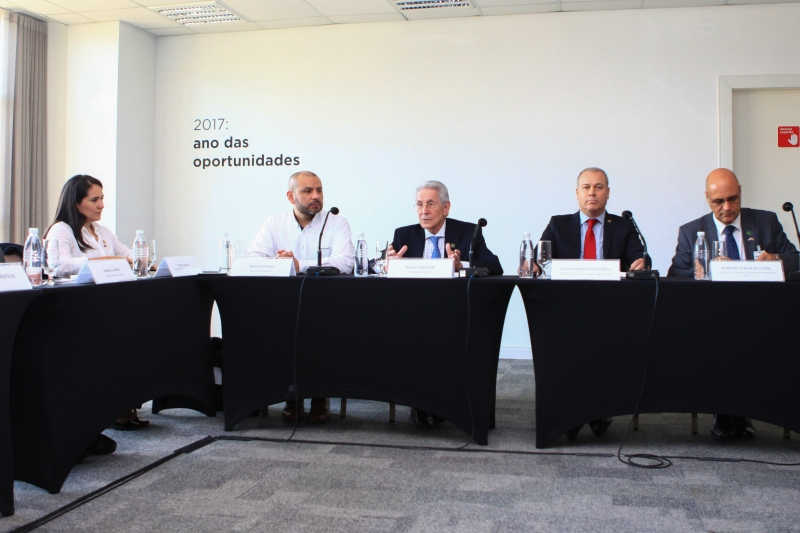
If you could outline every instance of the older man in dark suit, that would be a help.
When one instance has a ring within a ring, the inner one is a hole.
[[[728,251],[728,257],[733,259],[782,260],[785,272],[798,271],[798,254],[794,245],[788,240],[778,219],[774,212],[741,207],[741,187],[734,173],[728,169],[720,168],[711,172],[707,178],[705,195],[712,212],[680,227],[676,252],[668,272],[669,277],[694,277],[693,252],[697,232],[705,232],[707,242],[725,240]]]
[[[745,208],[741,208],[741,187],[735,174],[728,169],[720,168],[711,172],[707,177],[705,195],[712,212],[680,227],[676,252],[668,272],[668,277],[694,277],[693,250],[697,232],[704,230],[707,242],[723,240],[726,244],[728,258],[735,260],[754,258],[759,261],[774,260],[783,260],[785,272],[798,270],[798,251],[787,238],[774,212]],[[714,418],[710,432],[714,440],[730,440],[736,437],[753,437],[756,431],[748,418],[717,414]]]
[[[468,253],[471,241],[477,225],[448,218],[451,207],[448,188],[442,183],[437,181],[427,181],[418,186],[416,191],[415,202],[419,223],[413,225],[401,227],[395,230],[393,242],[388,249],[387,257],[438,258],[452,258],[456,272],[462,268],[461,257]],[[503,270],[498,257],[491,252],[486,245],[482,232],[478,229],[473,250],[474,263],[469,267],[486,267],[491,275],[503,275]],[[428,429],[433,428],[434,424],[443,420],[424,411],[411,408],[411,418],[417,426]]]

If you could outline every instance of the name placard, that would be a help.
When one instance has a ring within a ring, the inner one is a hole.
[[[620,260],[577,260],[553,259],[551,266],[551,279],[556,280],[587,280],[618,281],[621,279],[620,274]]]
[[[107,260],[90,260],[85,263],[80,270],[75,280],[76,284],[89,283],[102,284],[129,281],[133,281],[137,279],[133,272],[129,263],[124,259],[111,259]]]
[[[711,281],[747,281],[784,282],[784,274],[782,266],[782,261],[744,261],[734,260],[726,261],[711,261],[709,264]]]
[[[0,292],[22,290],[31,290],[32,287],[22,266],[18,263],[12,264],[0,264]]]
[[[294,266],[294,261],[290,258],[274,258],[252,257],[246,257],[244,258],[233,258],[232,265],[228,276],[245,276],[268,277],[285,277],[297,275]]]
[[[178,277],[196,275],[203,272],[196,258],[192,256],[176,256],[174,257],[166,257],[161,260],[154,277]]]
[[[390,260],[387,275],[390,278],[454,278],[454,261],[451,259],[432,259],[410,258],[398,258]]]

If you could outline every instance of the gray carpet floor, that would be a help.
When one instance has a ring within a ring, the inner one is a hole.
[[[182,455],[38,528],[36,532],[356,532],[644,532],[800,532],[800,468],[746,463],[676,460],[671,468],[650,471],[625,465],[613,457],[631,417],[618,417],[603,438],[595,438],[586,427],[572,444],[563,436],[545,451],[610,454],[606,457],[426,451],[330,444],[217,441],[188,455]],[[192,411],[170,410],[158,415],[146,415],[152,426],[137,432],[105,432],[119,443],[116,454],[90,458],[75,467],[58,496],[18,481],[15,485],[17,513],[0,521],[0,532],[13,530],[207,435],[288,438],[291,432],[280,420],[280,406],[273,406],[268,416],[247,418],[232,433],[223,431],[222,417],[208,418]],[[719,444],[708,436],[711,415],[700,415],[700,433],[694,437],[689,430],[689,414],[641,415],[639,432],[631,432],[623,452],[745,458],[779,462],[800,462],[800,435],[783,440],[781,428],[756,422],[756,439]],[[462,447],[468,436],[446,422],[432,431],[418,430],[408,418],[408,408],[397,406],[397,422],[388,424],[388,404],[349,400],[346,417],[321,426],[299,425],[295,438],[311,440],[450,447]],[[498,376],[497,428],[490,433],[490,446],[469,445],[470,450],[535,450],[534,383],[531,361],[501,360]],[[339,400],[331,400],[335,416]]]

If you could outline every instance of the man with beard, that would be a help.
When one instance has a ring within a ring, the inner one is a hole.
[[[327,214],[323,209],[323,190],[320,178],[312,172],[302,171],[292,175],[289,180],[287,198],[293,207],[290,211],[269,217],[262,226],[247,252],[247,256],[278,257],[293,260],[296,272],[303,273],[311,266],[316,266],[320,233]],[[336,267],[343,274],[352,274],[354,263],[354,249],[351,239],[351,228],[344,217],[330,214],[322,237],[322,265]],[[312,398],[308,419],[309,423],[323,423],[330,420],[329,398]],[[302,399],[288,401],[282,414],[284,422],[292,422],[304,416],[304,405]]]

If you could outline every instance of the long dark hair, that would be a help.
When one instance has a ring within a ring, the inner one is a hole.
[[[81,203],[84,198],[88,196],[90,188],[94,185],[98,185],[102,190],[102,183],[97,179],[88,175],[75,175],[66,182],[61,191],[55,218],[45,234],[46,237],[53,225],[59,222],[64,222],[71,228],[79,247],[82,252],[86,252],[90,247],[83,238],[81,230],[86,221],[86,217],[78,211],[77,205]]]

